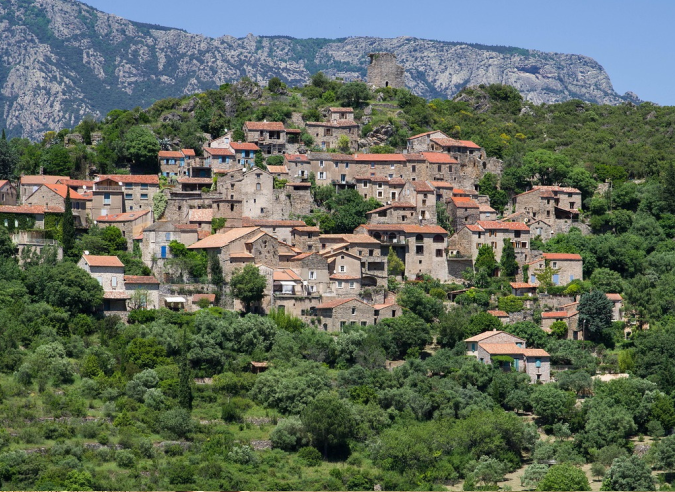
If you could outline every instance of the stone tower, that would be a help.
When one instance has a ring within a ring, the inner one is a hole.
[[[401,66],[396,64],[396,56],[392,53],[372,53],[368,55],[370,59],[370,63],[367,68],[367,78],[368,84],[377,88],[386,87],[401,88],[405,88],[405,69]]]

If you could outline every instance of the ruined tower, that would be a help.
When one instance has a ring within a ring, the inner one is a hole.
[[[384,87],[405,88],[405,69],[401,66],[396,64],[396,56],[392,53],[372,53],[368,55],[370,59],[370,63],[367,68],[367,78],[368,84],[377,88]]]

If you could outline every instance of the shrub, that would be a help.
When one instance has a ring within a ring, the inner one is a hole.
[[[285,451],[293,451],[301,447],[309,445],[309,437],[298,417],[293,416],[279,422],[270,435],[270,439],[274,448],[281,449]]]
[[[228,459],[233,462],[239,464],[255,464],[258,460],[256,455],[253,449],[249,446],[239,446],[233,448],[227,455]]]
[[[320,452],[316,448],[307,446],[302,448],[298,452],[298,458],[305,462],[307,466],[317,466],[321,464],[322,460],[322,456]]]
[[[123,449],[116,452],[115,455],[115,460],[117,465],[122,468],[127,468],[127,469],[135,467],[135,456],[131,451]]]
[[[228,400],[223,406],[221,410],[221,419],[228,423],[241,422],[243,414],[241,410],[237,406],[234,402]]]
[[[160,416],[158,424],[159,426],[159,430],[168,434],[172,437],[184,438],[194,430],[194,424],[188,411],[182,408],[175,408],[165,412]]]

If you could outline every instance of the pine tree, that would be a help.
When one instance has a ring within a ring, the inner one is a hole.
[[[179,363],[179,377],[178,402],[181,407],[189,411],[192,411],[192,404],[193,400],[191,371],[189,366],[189,362],[187,356],[187,343],[186,332],[184,328],[180,360]]]
[[[5,131],[3,128],[0,140],[0,179],[9,179],[11,178],[18,161],[17,154],[6,139]]]
[[[514,278],[517,273],[518,269],[518,265],[516,258],[515,251],[510,239],[506,238],[504,240],[504,246],[502,251],[502,255],[500,261],[501,272],[501,276],[507,278]]]
[[[70,195],[70,190],[68,187],[64,203],[64,213],[61,225],[62,241],[64,257],[70,257],[73,253],[75,241],[75,223],[72,211],[72,205]]]

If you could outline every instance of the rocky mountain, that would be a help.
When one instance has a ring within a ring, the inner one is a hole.
[[[415,93],[424,97],[450,97],[465,86],[483,83],[501,83],[513,85],[529,100],[536,103],[561,101],[576,97],[591,102],[614,104],[637,99],[632,93],[621,96],[614,91],[608,75],[598,63],[588,57],[523,49],[442,42],[405,37],[390,39],[359,37],[343,39],[295,39],[287,37],[261,37],[250,35],[240,39],[229,36],[214,39],[180,30],[134,22],[102,12],[75,0],[0,0],[0,125],[7,128],[10,135],[40,138],[45,131],[75,126],[87,113],[100,117],[115,108],[145,107],[158,99],[201,91],[247,76],[260,83],[276,75],[290,85],[305,83],[311,74],[319,70],[348,79],[365,78],[368,52],[392,51],[406,70],[406,84]]]

